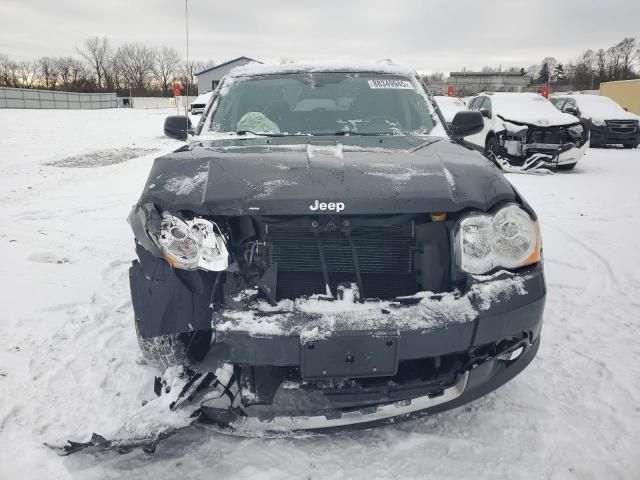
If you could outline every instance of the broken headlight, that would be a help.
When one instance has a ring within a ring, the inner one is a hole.
[[[516,205],[510,204],[499,209],[494,214],[472,213],[461,218],[456,227],[454,239],[454,251],[457,265],[463,270],[469,273],[478,274],[486,273],[498,267],[509,268],[515,268],[532,264],[538,261],[540,257],[540,237],[538,224],[523,209]]]
[[[574,140],[578,140],[582,139],[583,133],[584,130],[582,125],[578,124],[567,128],[570,137]]]
[[[192,220],[184,220],[165,212],[162,216],[162,220],[159,231],[151,235],[169,263],[174,267],[186,270],[194,270],[198,268],[210,271],[223,271],[229,266],[229,255],[224,237],[216,223],[197,217]]]

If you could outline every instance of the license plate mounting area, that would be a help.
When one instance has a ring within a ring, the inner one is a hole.
[[[307,342],[301,346],[301,374],[304,379],[339,378],[353,378],[391,376],[397,374],[399,333],[392,330],[369,330],[365,331],[342,331],[333,333],[328,337]]]

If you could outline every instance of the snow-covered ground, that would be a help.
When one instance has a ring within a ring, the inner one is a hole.
[[[65,438],[86,439],[91,432],[111,433],[143,399],[152,398],[152,378],[159,372],[138,363],[126,269],[134,256],[132,235],[125,220],[142,187],[154,156],[175,148],[179,143],[162,137],[162,121],[171,111],[109,110],[97,111],[0,111],[0,196],[2,261],[0,265],[2,310],[0,321],[0,479],[115,478],[251,478],[258,479],[305,478],[465,478],[640,479],[640,250],[637,245],[640,238],[640,150],[591,149],[574,172],[540,176],[514,175],[510,177],[541,217],[549,292],[541,350],[531,366],[503,388],[467,406],[429,418],[370,431],[294,439],[239,439],[196,430],[186,431],[160,444],[155,456],[142,453],[57,456],[41,444]]]

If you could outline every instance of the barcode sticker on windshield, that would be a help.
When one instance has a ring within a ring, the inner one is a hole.
[[[389,80],[369,80],[368,82],[370,89],[413,89],[412,85],[409,81],[388,79]]]

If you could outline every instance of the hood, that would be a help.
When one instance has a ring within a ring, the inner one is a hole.
[[[609,97],[597,95],[585,94],[581,94],[566,97],[573,99],[577,105],[583,118],[603,121],[610,120],[639,120],[640,116],[624,110],[619,104]]]
[[[578,123],[579,119],[570,114],[561,112],[554,107],[552,107],[555,111],[549,111],[539,112],[534,110],[530,111],[508,111],[498,113],[498,117],[506,121],[517,124],[521,124],[530,126],[543,127],[564,126]]]
[[[444,212],[451,212],[469,208],[487,210],[497,203],[517,199],[513,188],[496,167],[482,156],[443,138],[418,139],[403,137],[389,139],[383,149],[372,145],[382,145],[375,137],[344,138],[339,142],[299,144],[300,139],[288,137],[227,142],[215,142],[190,146],[155,160],[140,202],[152,202],[161,209],[175,212],[187,210],[200,215],[296,215],[341,213],[345,215]]]
[[[594,109],[592,110],[581,111],[582,116],[586,119],[598,120],[602,121],[629,120],[635,120],[640,121],[640,116],[630,112],[625,111],[621,109],[618,111],[609,112],[607,111],[599,111]]]
[[[549,101],[539,95],[531,93],[496,93],[491,98],[494,112],[503,120],[518,124],[541,127],[563,126],[578,123],[579,120],[574,116],[570,114],[561,112]]]
[[[206,105],[211,98],[213,94],[213,92],[207,92],[199,95],[196,99],[192,101],[190,105],[197,105],[201,104]]]

